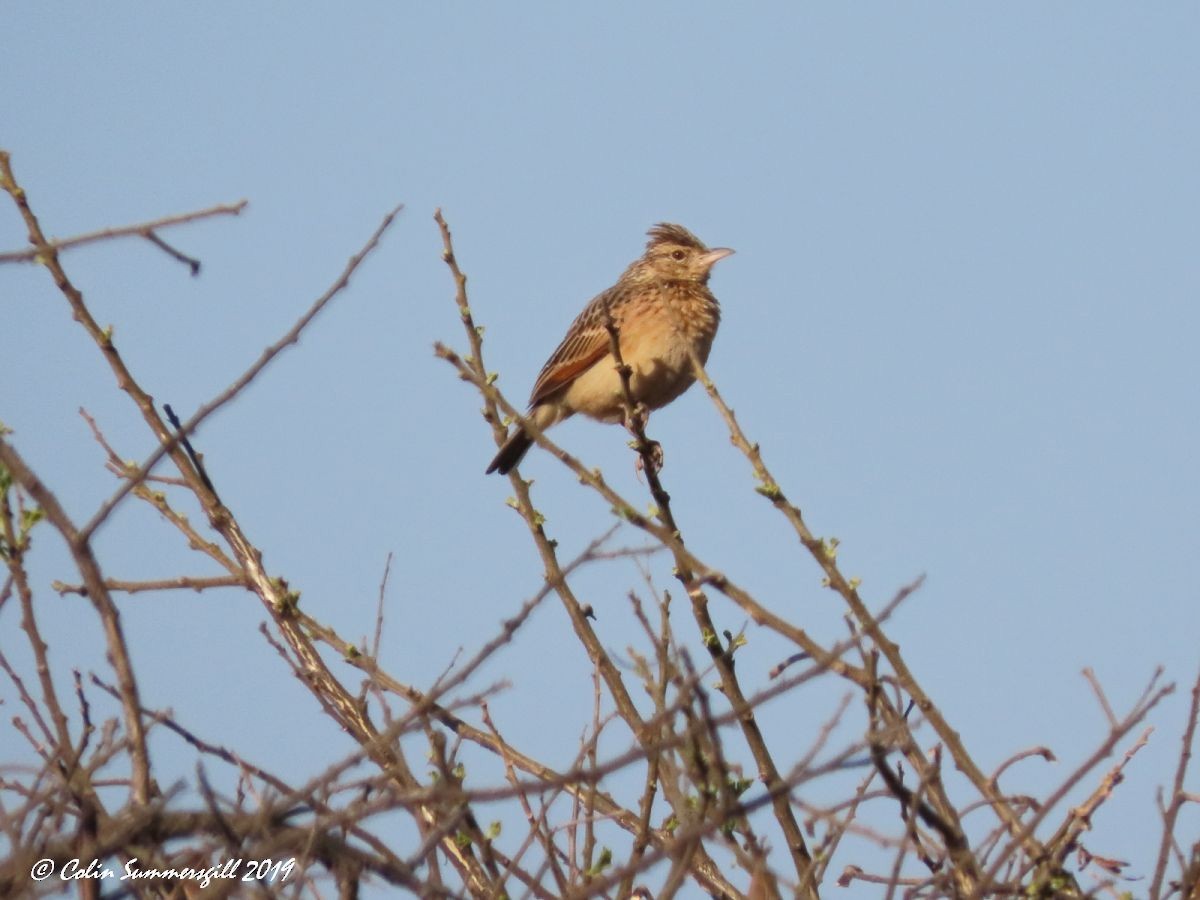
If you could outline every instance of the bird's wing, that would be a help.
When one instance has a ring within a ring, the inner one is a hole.
[[[610,343],[604,312],[606,305],[617,317],[617,307],[621,306],[619,297],[614,297],[614,290],[610,289],[594,298],[572,323],[565,337],[543,367],[531,392],[530,405],[535,405],[567,385],[608,353]]]

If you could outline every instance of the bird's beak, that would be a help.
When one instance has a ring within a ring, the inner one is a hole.
[[[702,255],[698,260],[706,271],[709,269],[717,262],[735,253],[734,249],[726,248],[715,248]]]

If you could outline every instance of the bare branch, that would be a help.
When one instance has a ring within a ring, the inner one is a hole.
[[[37,261],[43,255],[92,243],[126,237],[141,237],[149,240],[171,255],[190,266],[194,276],[199,270],[199,262],[184,256],[161,240],[154,232],[162,229],[217,216],[229,215],[238,216],[248,206],[248,200],[242,200],[233,204],[220,204],[200,210],[166,217],[134,225],[102,229],[74,237],[58,240],[52,240],[25,250],[0,253],[0,263]],[[4,171],[3,176],[11,177],[11,171]],[[7,167],[5,161],[0,166]]]
[[[125,724],[132,755],[134,796],[137,803],[148,804],[152,793],[150,767],[143,724],[141,719],[139,694],[117,609],[104,585],[104,580],[87,538],[78,531],[55,496],[37,477],[14,448],[0,435],[0,463],[43,509],[47,518],[61,534],[81,574],[104,628],[109,658],[116,672],[125,714]]]
[[[1159,898],[1179,814],[1185,801],[1190,799],[1194,802],[1200,802],[1199,798],[1184,791],[1185,782],[1193,751],[1194,741],[1200,716],[1200,674],[1191,688],[1191,701],[1182,739],[1182,744],[1170,795],[1163,818],[1163,835],[1149,893],[1150,897]]]
[[[174,578],[145,581],[125,581],[113,579],[105,579],[103,583],[107,590],[132,594],[141,592],[188,589],[198,592],[211,588],[232,587],[248,587],[246,581],[236,576],[220,576],[200,577],[178,576]],[[72,594],[87,596],[89,591],[86,585],[78,584],[68,584],[55,580],[50,587],[61,595]]]
[[[196,413],[172,434],[162,436],[160,445],[135,472],[129,474],[124,484],[96,513],[80,532],[86,537],[92,534],[131,490],[143,481],[163,456],[174,451],[207,417],[233,399],[285,348],[298,342],[301,333],[319,312],[338,294],[346,288],[352,275],[366,258],[375,250],[384,234],[402,209],[402,204],[389,212],[364,246],[351,258],[337,279],[310,307],[279,340],[265,349],[258,360],[221,393],[199,408]]]

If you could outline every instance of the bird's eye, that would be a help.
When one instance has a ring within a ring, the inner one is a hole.
[[[685,257],[685,253],[682,249],[677,249],[670,254],[672,258],[677,261],[682,261]]]

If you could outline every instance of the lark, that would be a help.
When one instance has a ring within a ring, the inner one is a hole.
[[[634,400],[648,410],[660,409],[682,395],[695,381],[692,353],[703,363],[707,361],[720,321],[720,305],[707,285],[714,264],[735,252],[727,248],[709,248],[685,227],[665,222],[651,227],[644,254],[627,268],[614,285],[591,300],[569,328],[565,337],[544,365],[532,389],[527,418],[543,431],[577,413],[605,422],[624,422],[626,409],[622,384],[611,350],[608,316],[617,328],[621,358],[631,370],[630,385]],[[518,425],[485,471],[506,474],[520,462],[534,440]]]

